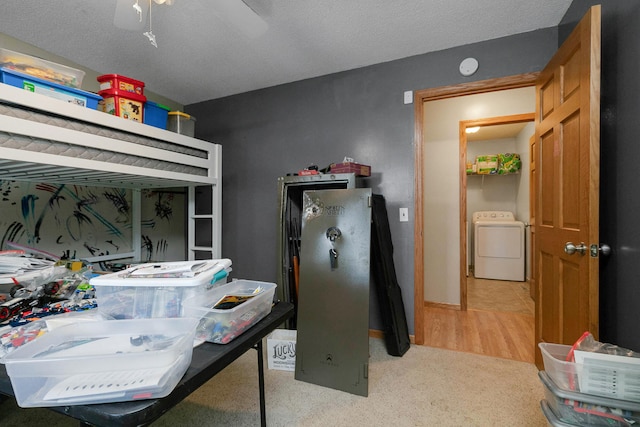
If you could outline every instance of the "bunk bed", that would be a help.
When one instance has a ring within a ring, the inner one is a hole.
[[[132,189],[134,211],[132,253],[111,255],[110,259],[127,258],[140,259],[140,235],[139,212],[141,189],[184,187],[189,188],[188,229],[188,258],[193,259],[198,252],[210,253],[212,258],[220,258],[221,214],[221,145],[200,140],[82,107],[0,83],[0,180],[10,180],[124,188]],[[212,247],[200,248],[194,246],[195,225],[198,218],[194,211],[195,187],[210,186],[212,190],[210,222]]]

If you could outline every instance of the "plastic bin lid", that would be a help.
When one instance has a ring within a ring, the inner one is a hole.
[[[105,81],[111,79],[117,79],[130,82],[136,85],[143,87],[145,86],[145,82],[140,81],[126,76],[115,74],[106,74],[97,77],[97,81],[100,82]]]
[[[175,116],[182,117],[187,120],[192,120],[196,121],[195,117],[192,116],[183,112],[177,111],[171,111],[167,114]]]

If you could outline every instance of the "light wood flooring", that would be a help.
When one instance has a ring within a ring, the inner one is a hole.
[[[534,363],[534,303],[529,294],[528,282],[512,282],[495,280],[475,279],[471,275],[468,279],[468,311],[462,311],[455,309],[439,307],[426,304],[424,312],[425,332],[425,345]]]

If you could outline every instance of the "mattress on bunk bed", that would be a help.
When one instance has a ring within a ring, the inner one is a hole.
[[[129,154],[109,151],[108,147],[102,148],[85,147],[67,143],[2,132],[0,132],[0,143],[3,147],[99,161],[189,174],[203,176],[207,176],[207,169],[168,161],[147,158]],[[47,114],[10,104],[0,103],[0,114],[6,116],[37,122],[110,138],[200,158],[207,158],[207,151],[142,136],[64,117]]]

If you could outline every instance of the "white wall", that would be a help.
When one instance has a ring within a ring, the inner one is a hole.
[[[530,158],[529,141],[531,137],[535,132],[535,123],[531,122],[520,132],[516,139],[516,152],[520,154],[522,163],[522,167],[521,172],[518,176],[518,185],[515,214],[517,219],[528,225],[530,220],[530,181],[529,177],[530,169]],[[527,225],[526,230],[526,258],[525,277],[528,281],[531,276],[531,242],[530,229]]]
[[[424,256],[425,286],[424,293],[425,301],[455,305],[460,304],[460,248],[459,169],[459,121],[529,113],[535,110],[535,91],[533,87],[524,88],[459,97],[427,102],[424,109],[425,159],[424,184]],[[517,211],[517,206],[511,201],[512,210]]]

